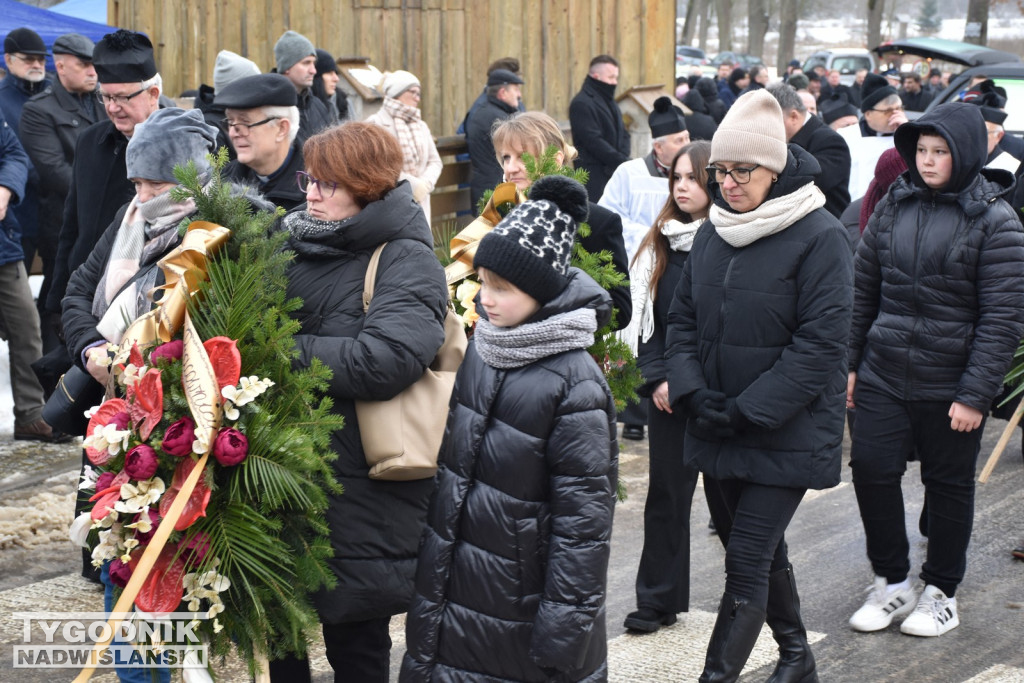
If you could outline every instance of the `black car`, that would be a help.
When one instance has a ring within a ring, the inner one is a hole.
[[[958,100],[962,93],[968,89],[972,80],[977,77],[987,77],[992,79],[996,85],[1004,88],[1007,93],[1007,102],[1005,109],[1008,115],[1003,127],[1008,134],[1024,135],[1024,62],[1018,61],[984,65],[970,68],[951,78],[949,87],[940,93],[929,106],[929,110],[940,104]]]

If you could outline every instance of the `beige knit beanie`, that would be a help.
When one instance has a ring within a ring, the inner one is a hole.
[[[776,173],[782,172],[787,162],[787,144],[782,111],[776,99],[766,89],[759,89],[740,96],[731,107],[712,138],[710,163],[722,161],[758,164]]]

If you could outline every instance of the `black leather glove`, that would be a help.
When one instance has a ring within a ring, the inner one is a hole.
[[[735,398],[726,398],[722,409],[702,415],[697,419],[706,422],[708,426],[716,426],[719,433],[732,432],[727,436],[721,436],[720,438],[757,431],[760,427],[749,419],[740,411]]]

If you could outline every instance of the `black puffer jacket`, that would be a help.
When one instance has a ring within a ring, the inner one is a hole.
[[[852,262],[846,231],[836,218],[820,207],[783,230],[736,249],[722,239],[709,220],[698,231],[669,313],[666,350],[670,400],[674,404],[698,389],[711,388],[736,399],[736,406],[754,427],[726,440],[704,440],[688,428],[684,450],[688,460],[695,459],[701,471],[717,479],[738,479],[767,485],[822,489],[839,483],[844,422],[847,369],[846,346],[852,303]],[[789,160],[767,199],[784,196],[813,181],[820,168],[814,158],[796,145],[789,145]]]
[[[942,106],[897,130],[895,146],[911,168],[892,185],[868,223],[856,255],[856,300],[850,343],[850,370],[858,372],[858,379],[903,400],[955,401],[985,412],[1001,388],[1002,380],[1024,331],[1024,231],[1004,197],[1010,196],[1014,180],[1007,171],[982,169],[987,151],[984,124],[976,106],[959,103]],[[941,192],[928,189],[917,170],[914,157],[921,130],[937,131],[948,143],[953,163],[951,180]]]
[[[613,400],[598,366],[584,349],[563,352],[512,370],[498,370],[485,364],[471,343],[456,382],[428,526],[421,547],[414,600],[407,622],[407,650],[402,669],[402,681],[602,681],[607,679],[605,613],[606,577],[617,474],[617,448]],[[567,289],[532,318],[531,322],[583,307],[596,308],[601,326],[610,316],[610,297],[588,277],[574,269]]]
[[[296,337],[300,367],[307,367],[315,356],[334,370],[328,393],[334,401],[334,411],[347,420],[344,429],[332,435],[332,448],[339,456],[332,466],[345,493],[332,498],[327,516],[335,556],[329,561],[338,580],[337,588],[316,595],[317,608],[324,623],[339,623],[371,619],[405,612],[412,596],[417,550],[434,481],[386,482],[369,479],[353,402],[358,399],[381,400],[391,398],[420,378],[444,341],[443,322],[448,301],[443,270],[433,252],[430,228],[406,181],[379,201],[371,203],[355,216],[339,223],[321,223],[325,231],[303,238],[292,237],[290,245],[298,255],[289,270],[288,297],[302,297],[302,308],[293,314],[303,327]],[[364,317],[361,300],[366,267],[374,249],[383,241],[389,241],[382,254],[372,304]],[[284,224],[304,216],[303,205],[283,219]]]

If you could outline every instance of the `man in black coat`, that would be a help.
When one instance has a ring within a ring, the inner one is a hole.
[[[598,55],[591,60],[588,74],[579,93],[571,101],[569,113],[573,142],[579,153],[576,165],[588,172],[589,176],[586,188],[592,201],[602,196],[606,184],[618,166],[630,159],[630,136],[625,127],[621,111],[614,99],[619,73],[619,63],[610,55]]]
[[[47,181],[40,185],[40,203],[37,247],[42,260],[44,280],[39,293],[39,309],[43,311],[52,280],[65,203],[70,188],[75,149],[79,137],[85,129],[106,116],[96,99],[97,75],[92,62],[94,45],[86,36],[71,33],[58,37],[52,48],[57,78],[45,91],[32,97],[23,107],[20,130],[22,144],[36,170]],[[43,320],[43,352],[47,352],[60,343],[56,333],[56,319],[50,324]]]
[[[491,136],[491,128],[495,121],[505,119],[518,111],[523,79],[514,73],[504,69],[496,69],[490,73],[488,77],[485,102],[471,111],[466,118],[466,138],[470,156],[471,167],[470,186],[472,211],[477,215],[479,201],[486,190],[491,190],[503,180],[503,171],[497,160]]]
[[[851,201],[848,188],[851,165],[851,155],[845,140],[816,116],[810,115],[798,93],[790,85],[779,83],[769,87],[768,91],[775,97],[783,111],[784,124],[788,141],[798,145],[811,154],[819,163],[821,171],[815,178],[815,183],[826,197],[825,209],[839,218]]]
[[[290,210],[306,201],[305,193],[299,189],[295,173],[305,170],[301,144],[296,138],[299,122],[296,93],[287,78],[278,74],[262,74],[240,79],[223,88],[217,95],[214,104],[224,109],[228,133],[238,157],[223,170],[225,178],[257,188],[265,197],[276,205]]]
[[[909,72],[903,75],[902,88],[898,91],[905,110],[910,111],[921,112],[925,111],[935,95],[923,89],[920,75],[915,72]]]
[[[325,104],[313,94],[312,87],[316,71],[317,54],[314,45],[304,36],[288,29],[279,39],[273,48],[276,64],[275,72],[289,78],[297,93],[300,122],[298,137],[302,142],[332,125],[330,114]]]

